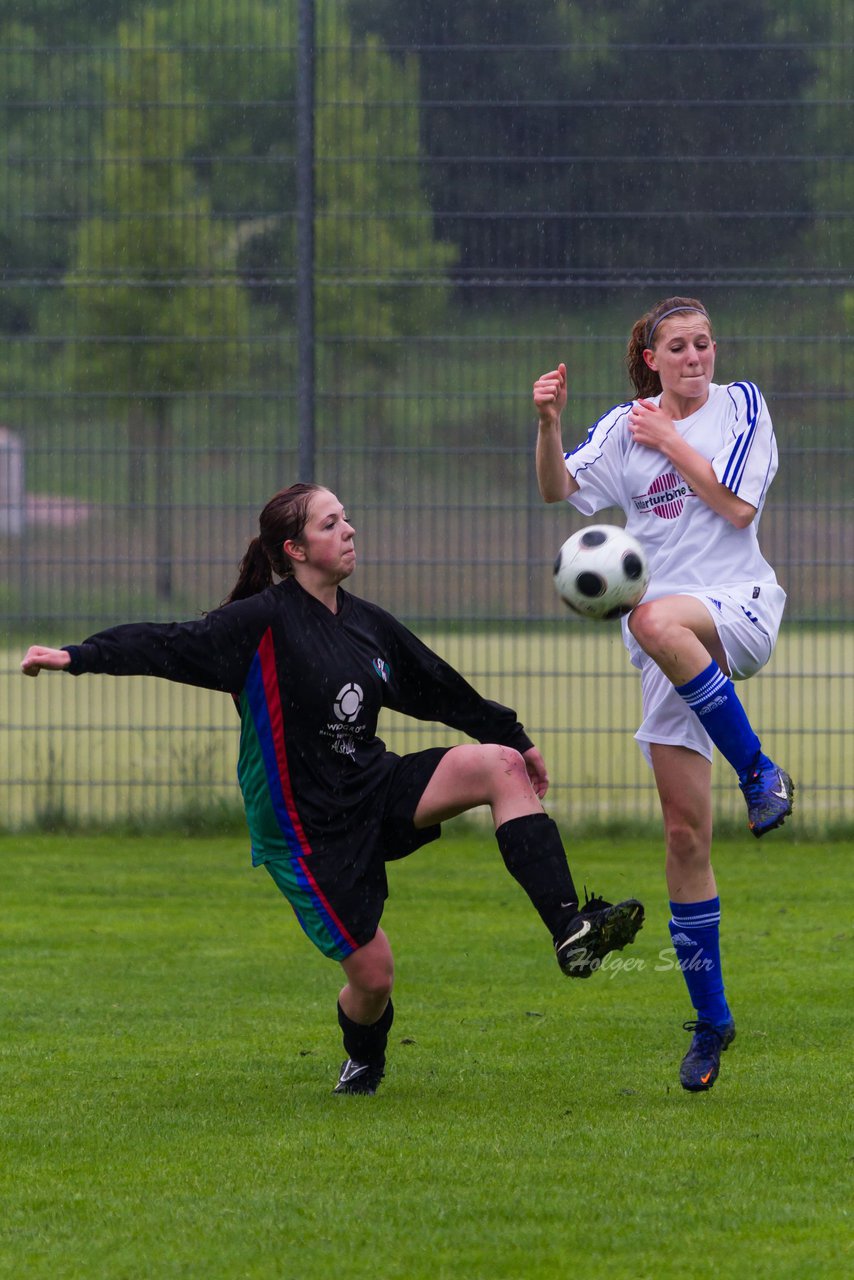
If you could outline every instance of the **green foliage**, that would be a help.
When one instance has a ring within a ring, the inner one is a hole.
[[[315,248],[317,272],[316,323],[319,338],[354,340],[343,347],[348,366],[385,367],[396,358],[388,338],[430,330],[443,320],[447,298],[446,271],[455,258],[455,249],[434,239],[431,212],[421,186],[417,62],[412,58],[400,63],[390,58],[377,38],[355,47],[344,6],[323,0],[318,6],[315,99],[316,199]],[[158,41],[183,50],[182,65],[197,102],[205,104],[193,140],[194,166],[216,214],[230,217],[241,276],[255,302],[275,302],[279,324],[292,322],[295,261],[294,202],[296,4],[252,0],[203,0],[189,8],[158,11],[154,19]]]
[[[435,330],[442,321],[447,301],[446,274],[456,255],[452,246],[433,239],[431,214],[419,182],[419,71],[415,57],[393,62],[375,37],[356,49],[346,28],[336,22],[318,62],[316,137],[318,160],[316,243],[318,332],[322,338],[355,338],[357,358],[379,364],[388,363],[391,350],[384,339]],[[335,16],[335,9],[327,6],[327,19]]]
[[[354,24],[396,45],[421,47],[422,129],[431,165],[430,198],[440,233],[459,245],[463,268],[519,270],[690,270],[779,263],[794,247],[803,247],[804,213],[811,209],[811,175],[806,165],[779,162],[806,151],[806,117],[801,105],[816,70],[805,42],[814,39],[801,14],[788,19],[766,0],[626,0],[565,0],[560,5],[533,6],[525,0],[487,6],[479,0],[354,0]]]
[[[250,269],[259,241],[267,246],[281,236],[281,224],[294,208],[295,0],[272,4],[269,0],[200,0],[189,6],[170,5],[155,12],[158,42],[180,49],[186,77],[198,101],[204,104],[193,146],[193,164],[200,180],[209,192],[212,210],[234,218],[240,260],[247,282],[255,284],[252,297],[262,296]]]
[[[149,11],[140,24],[121,26],[117,42],[118,57],[105,68],[106,110],[96,158],[98,212],[81,223],[75,235],[74,264],[65,281],[71,295],[77,339],[73,354],[76,383],[87,389],[121,386],[139,401],[159,404],[162,394],[185,391],[197,385],[224,382],[240,373],[243,348],[236,340],[246,328],[247,303],[235,278],[227,238],[211,217],[209,197],[198,191],[193,173],[183,159],[199,135],[200,103],[186,85],[180,52],[158,48],[156,18]]]
[[[43,285],[50,286],[67,263],[71,230],[85,203],[89,172],[75,159],[87,150],[92,111],[82,104],[96,96],[97,73],[92,57],[42,45],[36,27],[8,17],[0,26],[0,146],[4,158],[0,170],[0,206],[5,210],[0,238],[0,330],[18,335],[36,330]]]
[[[48,43],[57,48],[82,41],[93,42],[98,39],[119,20],[128,17],[143,6],[144,0],[38,0],[30,5],[23,4],[21,0],[0,0],[0,23],[17,21],[24,13],[41,43]]]
[[[245,839],[14,838],[0,841],[0,883],[4,912],[0,1013],[1,1251],[8,1274],[34,1280],[148,1276],[326,1280],[343,1264],[352,1280],[554,1280],[582,1253],[586,1275],[614,1280],[683,1280],[687,1258],[711,1257],[719,1280],[791,1280],[846,1276],[850,1250],[846,1194],[850,1151],[839,1130],[849,1063],[846,992],[851,938],[850,843],[821,848],[822,878],[805,875],[816,848],[791,845],[774,861],[774,898],[763,894],[769,855],[742,842],[717,847],[716,867],[725,899],[725,964],[739,1031],[712,1092],[694,1097],[680,1090],[675,1073],[689,1038],[679,1025],[690,1012],[672,960],[658,841],[572,841],[573,866],[598,892],[637,893],[647,904],[647,923],[634,945],[586,983],[561,979],[542,926],[502,867],[490,834],[444,840],[390,869],[391,893],[384,920],[399,963],[387,1078],[374,1100],[331,1096],[342,1053],[334,1009],[341,971],[315,954],[263,870],[250,871]],[[841,887],[830,914],[825,883]]]

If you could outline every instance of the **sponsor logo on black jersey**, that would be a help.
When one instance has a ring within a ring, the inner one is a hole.
[[[385,683],[389,683],[390,673],[390,669],[388,663],[380,657],[373,658],[373,668]]]
[[[333,704],[334,713],[338,720],[348,724],[354,723],[361,711],[364,700],[363,690],[357,683],[351,682],[344,685],[339,691]]]

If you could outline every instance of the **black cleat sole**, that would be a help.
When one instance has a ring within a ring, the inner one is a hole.
[[[643,906],[638,900],[629,899],[610,907],[607,920],[596,926],[597,935],[588,942],[586,937],[579,939],[577,944],[568,944],[562,957],[560,948],[557,952],[558,963],[565,976],[580,979],[587,979],[600,967],[605,956],[632,943],[643,925],[645,916]]]

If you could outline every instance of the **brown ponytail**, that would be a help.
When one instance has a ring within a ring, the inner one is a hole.
[[[657,331],[661,321],[674,312],[695,311],[708,320],[711,333],[711,321],[703,304],[696,299],[685,297],[671,297],[660,301],[640,318],[633,326],[626,353],[626,366],[636,394],[640,399],[658,395],[662,390],[659,374],[648,366],[643,357],[644,350],[654,349]]]
[[[236,583],[222,604],[226,604],[249,597],[262,591],[272,584],[275,576],[283,579],[293,572],[291,561],[284,551],[284,541],[300,541],[307,520],[312,496],[323,488],[315,484],[297,483],[278,493],[266,504],[259,517],[259,535],[252,539],[240,564]]]

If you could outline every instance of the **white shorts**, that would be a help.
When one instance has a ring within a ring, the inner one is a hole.
[[[712,589],[708,593],[691,591],[679,593],[693,597],[705,605],[713,619],[730,668],[731,678],[735,681],[746,679],[755,674],[768,662],[775,646],[786,598],[784,590],[775,584],[762,584],[760,602],[731,588],[724,591]],[[641,671],[643,719],[635,737],[647,761],[651,765],[650,743],[682,746],[695,751],[712,761],[714,747],[701,722],[653,660],[640,650],[633,638],[629,635],[631,660]]]

